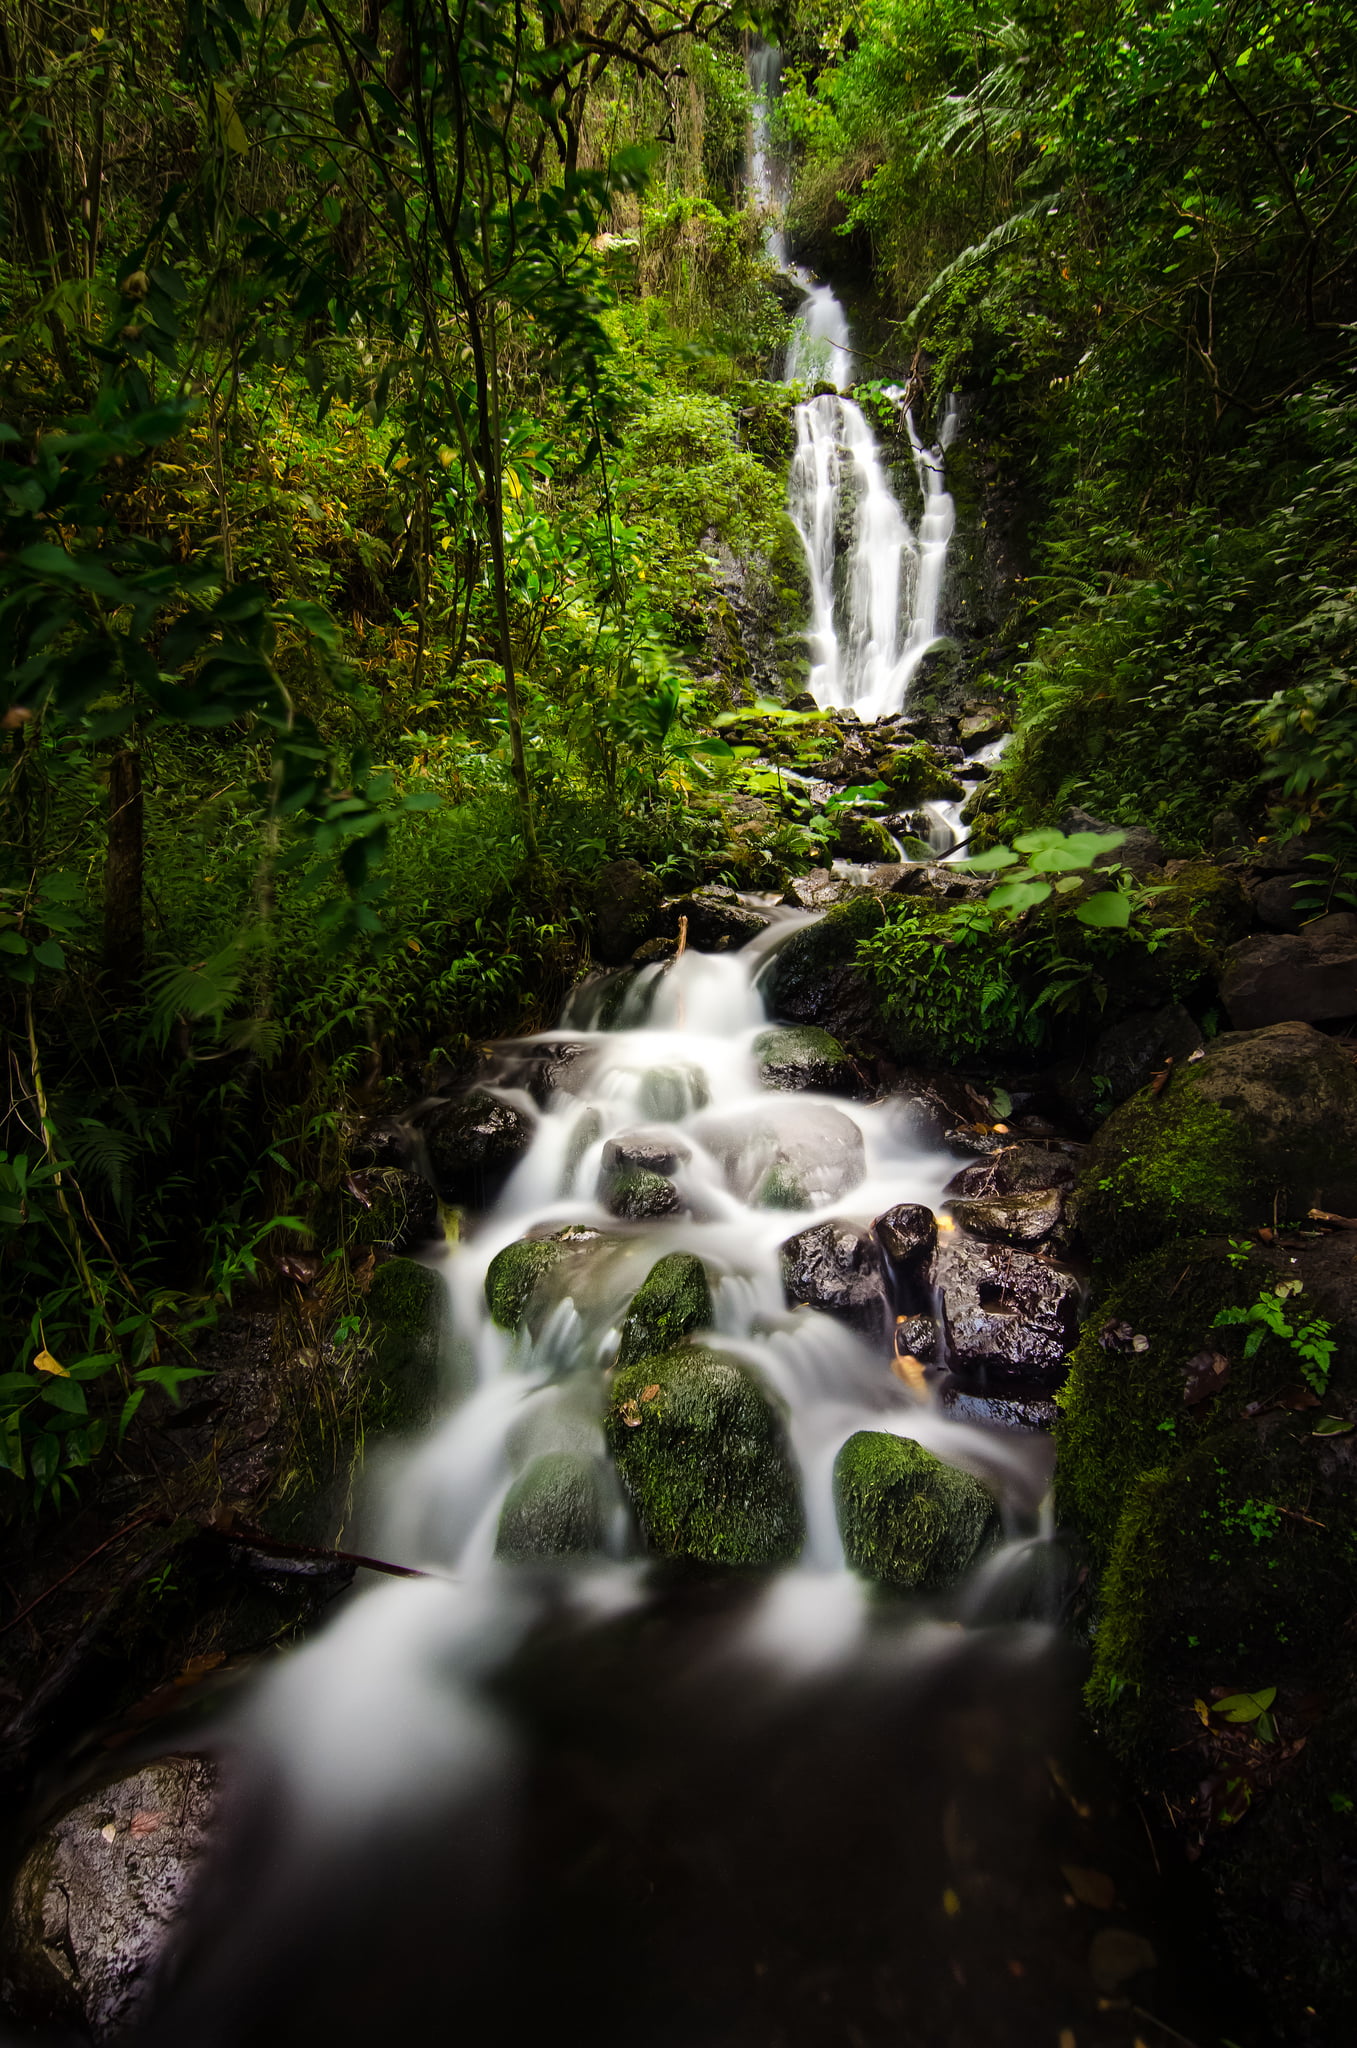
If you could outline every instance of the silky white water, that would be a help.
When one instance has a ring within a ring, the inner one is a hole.
[[[921,502],[917,532],[912,530],[893,493],[870,422],[848,394],[857,376],[848,314],[831,288],[789,261],[781,219],[782,193],[777,166],[769,147],[769,111],[778,81],[778,52],[757,44],[748,59],[754,93],[749,178],[754,201],[765,211],[765,250],[804,292],[786,352],[783,379],[797,385],[833,384],[836,392],[822,391],[798,404],[787,507],[803,544],[811,591],[809,690],[821,708],[852,708],[865,723],[900,712],[920,660],[937,641],[948,545],[956,522],[953,501],[946,487],[945,454],[959,427],[955,393],[947,396],[934,443],[924,443],[906,395],[889,385],[884,395],[898,406],[909,437]]]

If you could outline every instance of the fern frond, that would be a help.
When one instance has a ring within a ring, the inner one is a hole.
[[[193,966],[175,963],[152,969],[145,978],[151,1031],[159,1044],[163,1045],[178,1018],[214,1019],[219,1025],[227,1009],[238,995],[243,977],[241,941],[234,939],[217,953]]]

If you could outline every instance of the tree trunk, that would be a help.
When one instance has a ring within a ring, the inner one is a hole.
[[[140,755],[129,747],[116,753],[110,762],[104,946],[105,967],[115,988],[126,991],[140,977],[144,959],[143,889],[144,842],[144,812]]]

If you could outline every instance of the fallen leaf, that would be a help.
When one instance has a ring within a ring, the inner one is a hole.
[[[1066,1864],[1061,1869],[1070,1889],[1081,1904],[1103,1911],[1111,1910],[1116,1900],[1116,1886],[1110,1876],[1093,1868]]]
[[[910,1353],[894,1355],[890,1367],[892,1374],[902,1381],[917,1398],[924,1399],[927,1393],[927,1372],[922,1362]]]
[[[133,1814],[129,1827],[129,1834],[134,1838],[147,1836],[159,1830],[163,1816],[157,1812],[143,1810]]]
[[[1312,1436],[1327,1437],[1343,1435],[1349,1433],[1357,1426],[1354,1422],[1339,1417],[1326,1415],[1318,1420],[1312,1432]]]
[[[346,1191],[359,1201],[364,1208],[370,1210],[372,1206],[372,1198],[368,1190],[367,1176],[354,1173],[350,1173],[345,1179],[343,1185]]]
[[[33,1359],[33,1369],[55,1376],[70,1377],[69,1373],[45,1347]]]
[[[631,1428],[639,1427],[643,1420],[640,1408],[636,1401],[629,1399],[620,1405],[618,1412],[625,1425]]]
[[[1292,1383],[1281,1390],[1275,1397],[1277,1406],[1293,1411],[1305,1410],[1320,1407],[1319,1397],[1309,1388],[1299,1383]]]
[[[1183,1400],[1186,1405],[1195,1406],[1210,1398],[1224,1386],[1230,1374],[1230,1362],[1227,1356],[1218,1352],[1201,1351],[1187,1361]]]
[[[100,1834],[106,1843],[111,1843],[116,1839],[117,1828],[115,1823],[109,1822],[100,1829]]]
[[[1128,1929],[1106,1928],[1095,1935],[1089,1951],[1088,1966],[1096,1986],[1108,1994],[1117,1992],[1130,1980],[1156,1967],[1157,1959],[1154,1948],[1145,1938]]]
[[[948,1917],[955,1917],[961,1912],[961,1903],[958,1895],[955,1890],[949,1887],[944,1892],[942,1896],[942,1904],[944,1912]]]
[[[1150,1086],[1152,1095],[1156,1097],[1162,1093],[1171,1076],[1173,1065],[1173,1060],[1170,1056],[1166,1061],[1164,1067],[1153,1075]]]
[[[641,1400],[648,1403],[654,1400],[661,1391],[659,1383],[651,1383],[642,1390]]]
[[[1205,1701],[1200,1698],[1195,1698],[1193,1702],[1193,1708],[1198,1718],[1204,1726],[1209,1726],[1210,1710]]]
[[[1145,1353],[1150,1347],[1150,1339],[1142,1333],[1136,1333],[1132,1339],[1132,1350],[1136,1353]]]

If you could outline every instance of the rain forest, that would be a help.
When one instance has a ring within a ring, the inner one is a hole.
[[[575,2029],[604,2048],[1329,2048],[1357,2037],[1357,4],[1342,0],[0,0],[0,2042],[62,2048],[355,2048],[431,2041],[525,2048]]]

